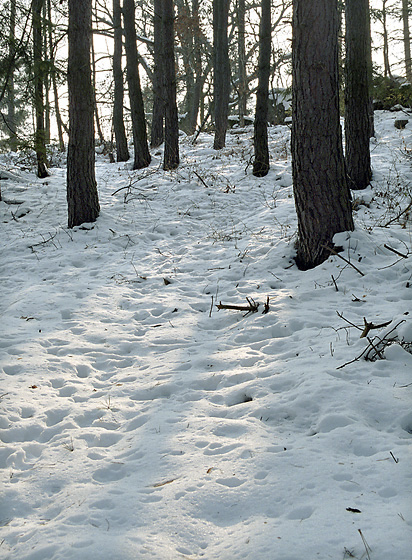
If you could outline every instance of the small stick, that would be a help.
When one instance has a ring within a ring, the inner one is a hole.
[[[396,458],[392,452],[390,450],[390,454],[396,464],[400,463],[399,462],[399,458]]]
[[[192,172],[196,175],[196,176],[202,183],[206,188],[209,188],[209,184],[208,186],[207,184],[199,174],[195,171]]]
[[[368,323],[365,317],[363,318],[365,327],[360,337],[360,338],[364,338],[368,335],[370,330],[375,329],[383,328],[387,326],[392,322],[391,320],[381,324],[376,325],[372,323]]]
[[[211,299],[211,305],[209,315],[210,318],[212,315],[213,305],[214,301],[214,297],[212,294]]]
[[[372,552],[372,550],[370,546],[368,544],[360,528],[358,531],[362,539],[365,549],[368,560],[370,560],[370,552]]]
[[[320,245],[325,249],[329,251],[333,254],[341,259],[357,271],[361,276],[365,276],[356,266],[344,257],[337,252],[331,247],[328,246],[324,244]]]
[[[336,281],[333,275],[331,275],[331,277],[333,281],[335,287],[336,293],[337,291],[338,293],[339,289],[337,285]]]
[[[388,245],[386,244],[384,244],[384,247],[399,256],[406,259],[410,255],[406,255],[394,249]]]

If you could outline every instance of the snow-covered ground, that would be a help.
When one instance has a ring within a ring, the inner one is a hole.
[[[296,218],[292,193],[288,127],[270,127],[271,172],[262,180],[251,176],[252,128],[229,134],[226,149],[214,152],[211,136],[201,135],[196,146],[183,137],[180,168],[173,173],[161,170],[161,151],[155,151],[150,169],[132,172],[129,164],[111,164],[99,155],[96,168],[102,212],[96,224],[67,230],[64,168],[54,168],[49,180],[24,182],[1,181],[4,202],[0,203],[1,253],[0,423],[1,447],[0,557],[12,560],[170,560],[203,558],[209,560],[324,560],[331,559],[410,560],[412,556],[412,305],[412,213],[402,212],[411,201],[412,164],[403,151],[412,148],[411,130],[395,130],[393,113],[376,113],[377,138],[372,143],[374,187],[354,194],[356,231],[336,238],[351,266],[336,255],[314,270],[300,272],[293,263]],[[216,304],[247,305],[246,297],[260,304],[256,314],[216,308]],[[376,326],[391,322],[361,338],[365,319]],[[20,174],[9,157],[1,156],[2,168]],[[269,296],[269,313],[263,313]]]

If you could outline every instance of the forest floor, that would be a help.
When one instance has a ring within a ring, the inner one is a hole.
[[[161,150],[154,151],[152,165],[146,170],[130,171],[130,164],[112,164],[98,155],[96,169],[102,213],[96,223],[68,230],[64,167],[54,167],[50,178],[38,181],[18,156],[0,155],[1,167],[25,179],[0,181],[4,200],[0,205],[1,256],[0,419],[0,469],[2,492],[0,504],[0,556],[6,560],[239,560],[411,559],[412,543],[412,216],[406,212],[412,193],[411,124],[401,131],[394,128],[395,113],[377,112],[376,139],[371,140],[373,179],[371,188],[354,194],[356,231],[336,236],[349,263],[334,255],[314,270],[299,272],[293,261],[296,232],[288,126],[270,127],[271,171],[263,180],[252,177],[253,129],[231,131],[225,150],[212,150],[213,137],[203,133],[194,147],[188,137],[181,138],[181,165],[174,173],[161,170]],[[259,302],[257,312],[216,308],[216,304],[248,306]],[[361,339],[366,322],[375,326]]]

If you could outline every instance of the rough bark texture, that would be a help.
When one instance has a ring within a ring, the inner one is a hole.
[[[312,268],[323,262],[330,254],[324,246],[331,246],[334,233],[353,229],[350,195],[345,173],[341,135],[339,109],[338,64],[338,19],[337,0],[294,0],[293,13],[293,45],[292,50],[293,84],[292,163],[295,202],[298,219],[297,263],[300,269]]]
[[[93,222],[97,219],[100,210],[95,175],[94,125],[93,121],[94,101],[92,85],[90,55],[91,27],[91,0],[68,0],[69,12],[68,39],[69,47],[68,70],[69,110],[69,137],[67,161],[67,189],[68,211],[68,227],[71,228],[86,222]]]
[[[412,82],[412,70],[411,47],[410,33],[409,20],[409,0],[402,0],[402,10],[403,32],[403,39],[404,47],[405,63],[406,79],[410,82]]]
[[[368,61],[370,36],[369,19],[368,15],[369,9],[369,0],[346,0],[345,8],[346,12],[346,56],[345,73],[346,77],[345,100],[345,112],[346,168],[351,189],[365,189],[369,184],[372,177],[370,151],[370,116],[369,111],[370,107]]]
[[[145,114],[139,74],[138,64],[137,41],[135,23],[135,11],[134,0],[124,0],[123,7],[124,30],[125,36],[125,45],[127,64],[127,81],[128,83],[134,146],[134,158],[133,169],[140,169],[146,167],[150,164],[151,158],[148,146]]]
[[[153,19],[154,35],[154,61],[153,84],[153,108],[152,115],[151,138],[150,143],[152,148],[156,148],[162,144],[164,140],[164,105],[163,82],[163,48],[162,15],[162,0],[154,0],[154,15]]]
[[[116,146],[116,158],[118,162],[126,161],[130,159],[124,123],[123,105],[124,97],[123,77],[122,66],[122,38],[121,11],[120,0],[113,0],[113,16],[114,38],[113,65],[114,93],[113,120],[113,124]]]
[[[238,109],[239,119],[239,126],[243,127],[245,123],[245,117],[247,109],[247,103],[248,89],[246,65],[245,27],[245,23],[246,9],[245,0],[237,0],[237,14],[238,36],[238,93],[239,105]]]
[[[256,103],[256,109],[254,125],[254,152],[253,175],[259,177],[267,175],[269,168],[268,133],[267,129],[268,113],[268,96],[270,72],[271,44],[271,0],[261,0],[261,9],[260,34],[258,78],[258,85]]]
[[[214,149],[220,149],[225,146],[225,142],[228,122],[230,86],[230,67],[228,49],[228,16],[229,0],[213,0],[213,23],[214,45],[214,96],[215,126]]]
[[[37,159],[37,174],[39,178],[43,178],[48,177],[46,145],[45,141],[46,135],[44,121],[44,106],[43,83],[45,74],[43,69],[42,58],[43,47],[42,36],[42,13],[44,0],[33,0],[32,5],[33,41],[33,63],[34,85],[34,100],[36,121],[35,140],[35,148]]]
[[[163,62],[164,74],[164,92],[165,96],[164,100],[165,104],[165,136],[163,169],[168,170],[177,168],[179,164],[179,135],[178,114],[176,100],[176,79],[175,68],[174,45],[174,27],[173,23],[174,19],[173,4],[173,0],[162,0],[163,4],[162,16],[163,24],[163,52],[164,58]]]

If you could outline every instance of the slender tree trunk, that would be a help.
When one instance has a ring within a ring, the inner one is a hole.
[[[402,0],[402,10],[403,32],[403,38],[404,48],[405,62],[406,78],[408,82],[412,83],[412,70],[411,47],[411,43],[409,21],[409,0]]]
[[[192,12],[194,20],[194,56],[195,80],[193,96],[194,96],[190,114],[189,115],[189,127],[193,134],[195,132],[198,119],[201,98],[204,80],[204,76],[202,74],[202,57],[201,34],[199,15],[199,0],[193,0],[192,5]]]
[[[59,150],[64,153],[65,149],[63,134],[63,128],[59,104],[59,100],[56,76],[55,61],[53,42],[52,17],[51,0],[47,0],[47,8],[48,28],[47,32],[49,48],[51,66],[50,73],[51,84],[53,92],[54,104],[55,115],[58,133],[59,145]]]
[[[369,185],[372,174],[371,169],[370,146],[369,84],[368,67],[369,14],[369,0],[346,0],[346,60],[345,71],[346,75],[345,102],[346,167],[349,181],[349,186],[353,189],[364,189]]]
[[[7,107],[8,113],[7,122],[10,148],[13,152],[17,150],[17,132],[16,127],[15,104],[15,92],[14,73],[15,43],[16,7],[16,0],[11,0],[10,4],[9,27],[9,62],[12,66],[9,77],[7,88]]]
[[[33,43],[33,63],[35,107],[36,126],[35,135],[35,147],[37,158],[37,177],[42,178],[49,176],[47,165],[47,157],[45,139],[44,110],[44,106],[43,85],[45,73],[43,68],[42,51],[43,53],[42,30],[43,30],[42,19],[43,0],[32,0],[32,7]]]
[[[152,115],[151,138],[151,147],[155,148],[161,145],[164,140],[164,129],[163,125],[164,119],[164,103],[163,80],[163,42],[162,19],[162,0],[154,0],[154,16],[153,20],[154,32],[154,62],[153,85],[153,106]]]
[[[94,102],[94,115],[97,133],[98,133],[99,142],[104,146],[105,141],[100,122],[100,118],[98,110],[97,98],[96,77],[96,66],[95,53],[93,35],[92,33],[91,42],[91,50],[92,72],[92,82]]]
[[[237,0],[237,14],[238,36],[238,102],[239,126],[243,127],[245,123],[244,119],[247,109],[247,96],[248,90],[246,68],[245,37],[245,15],[246,11],[245,4],[245,0]]]
[[[140,169],[146,167],[150,164],[151,158],[148,146],[147,137],[146,122],[138,65],[137,40],[135,24],[135,11],[134,0],[124,0],[123,5],[123,15],[125,39],[125,46],[127,65],[127,81],[128,83],[134,146],[134,158],[133,169]]]
[[[371,17],[370,10],[368,10],[368,42],[367,46],[368,50],[367,54],[368,72],[369,101],[369,134],[370,138],[375,137],[374,116],[374,105],[373,101],[374,97],[373,84],[373,70],[372,51],[371,28]]]
[[[177,168],[179,164],[179,135],[178,116],[176,100],[176,80],[174,50],[174,23],[173,0],[162,0],[163,6],[162,14],[163,26],[163,54],[164,58],[163,63],[164,74],[165,112],[165,135],[164,156],[163,169],[168,170]]]
[[[383,48],[384,70],[384,76],[387,77],[392,78],[392,76],[389,59],[389,44],[387,24],[387,12],[386,8],[387,0],[382,0],[382,14],[383,36]]]
[[[69,53],[68,60],[69,120],[69,137],[67,161],[67,189],[68,211],[68,227],[72,228],[86,222],[95,222],[100,210],[95,174],[94,117],[94,97],[92,83],[90,54],[91,40],[91,23],[92,11],[91,0],[68,0],[69,15],[68,34]]]
[[[293,85],[292,162],[295,202],[298,219],[297,265],[302,269],[313,268],[326,260],[330,253],[325,247],[332,247],[334,235],[339,232],[353,229],[350,195],[345,172],[340,126],[338,68],[338,19],[337,0],[294,0],[293,11],[293,36],[292,51]]]
[[[230,67],[228,49],[228,18],[229,0],[213,0],[213,23],[214,45],[214,100],[215,126],[214,149],[220,149],[225,146],[225,142],[228,123],[230,88]]]
[[[122,69],[122,38],[121,11],[120,0],[113,0],[113,15],[114,37],[113,66],[114,92],[113,121],[113,127],[115,136],[116,148],[116,158],[118,162],[126,161],[130,159],[124,123],[123,103],[124,99],[123,74]]]
[[[261,0],[260,42],[259,61],[258,71],[259,77],[256,104],[256,109],[254,127],[254,147],[255,157],[253,165],[253,175],[259,177],[267,175],[269,168],[268,133],[267,129],[268,111],[268,98],[270,71],[271,47],[271,0]]]
[[[44,112],[45,134],[45,143],[50,145],[51,135],[51,115],[50,92],[50,85],[51,81],[50,78],[51,68],[49,63],[48,71],[44,73],[44,78],[43,82],[44,86]],[[51,52],[49,53],[48,31],[50,28],[50,23],[48,20],[47,1],[43,0],[43,7],[42,9],[43,13],[42,17],[43,21],[43,30],[42,28],[43,44],[42,57],[44,61],[48,61],[50,63],[51,57]]]

